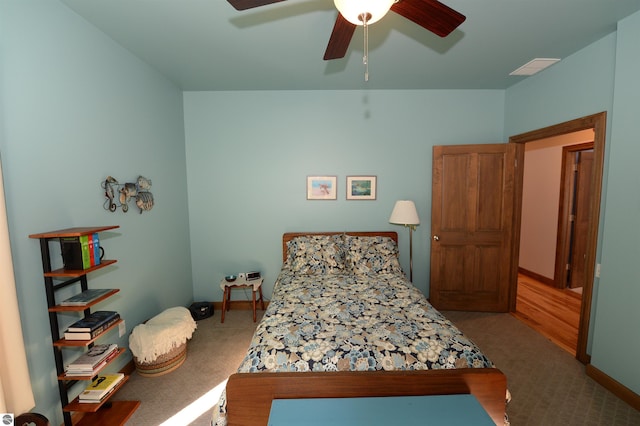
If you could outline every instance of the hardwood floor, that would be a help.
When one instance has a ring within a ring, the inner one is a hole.
[[[513,315],[540,333],[565,350],[575,356],[576,352],[581,300],[581,294],[570,290],[561,290],[541,283],[527,276],[519,274],[518,281],[516,311]]]

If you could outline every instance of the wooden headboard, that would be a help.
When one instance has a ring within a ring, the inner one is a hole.
[[[282,239],[282,250],[283,262],[285,262],[287,258],[287,243],[291,240],[296,237],[302,236],[323,235],[333,235],[344,234],[352,236],[381,236],[388,237],[394,240],[397,245],[398,239],[396,231],[382,231],[360,232],[346,232],[306,232],[284,233]]]

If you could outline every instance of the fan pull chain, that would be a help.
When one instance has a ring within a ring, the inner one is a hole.
[[[371,16],[370,14],[366,14],[362,13],[359,18],[363,22],[364,34],[364,44],[363,63],[365,67],[365,74],[364,76],[365,82],[368,82],[369,77],[368,66],[368,23],[367,23]]]

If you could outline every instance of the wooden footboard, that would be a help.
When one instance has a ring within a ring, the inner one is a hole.
[[[504,421],[506,394],[506,377],[499,369],[454,369],[444,370],[364,372],[242,373],[233,374],[226,385],[228,425],[267,425],[272,399],[312,398],[336,398],[466,394],[473,394],[497,425],[502,425]]]

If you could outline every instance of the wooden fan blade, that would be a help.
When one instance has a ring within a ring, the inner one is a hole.
[[[237,10],[245,10],[262,6],[279,2],[286,0],[226,0]]]
[[[401,0],[391,6],[391,10],[423,27],[441,37],[445,37],[458,27],[466,18],[465,16],[436,0]]]
[[[348,21],[339,13],[338,14],[324,56],[324,60],[329,60],[342,58],[345,56],[356,28],[357,26]]]

